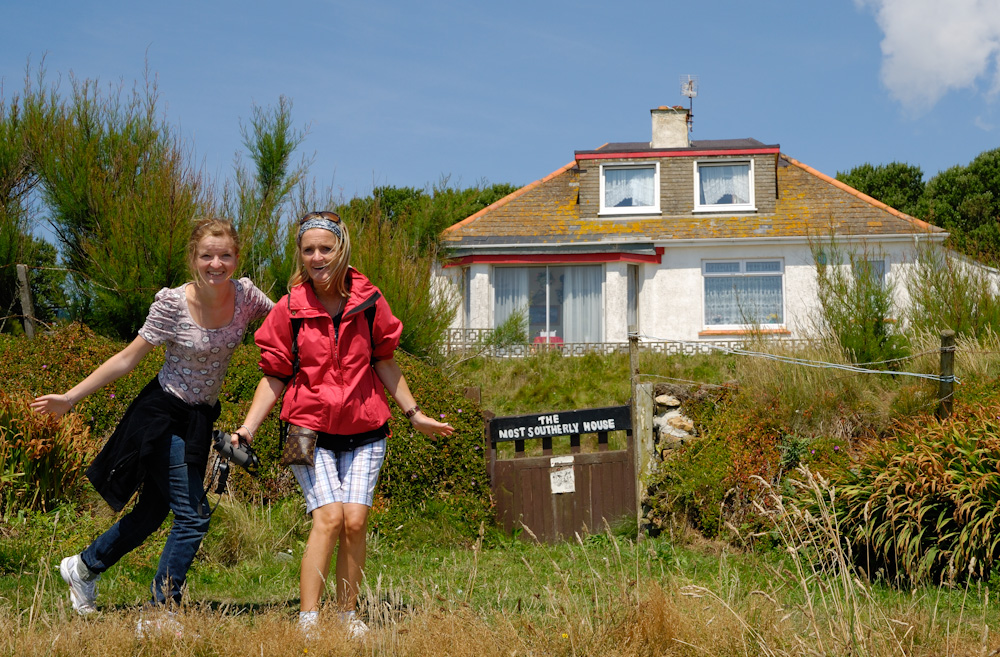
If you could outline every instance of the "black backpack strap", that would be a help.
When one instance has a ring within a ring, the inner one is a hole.
[[[353,315],[360,312],[364,313],[368,325],[371,351],[370,364],[374,365],[376,361],[374,354],[375,347],[374,336],[374,326],[377,310],[377,302],[381,297],[380,292],[376,292],[357,307],[352,309],[349,314]]]
[[[373,329],[376,313],[376,305],[374,304],[365,309],[365,315],[368,324],[371,348],[371,355],[370,362],[372,366],[376,361],[374,354],[375,345],[374,340]]]
[[[298,340],[298,334],[304,318],[291,316],[290,301],[290,293],[286,298],[288,306],[291,326],[291,343],[292,373],[290,378],[286,382],[285,393],[298,374],[300,367]],[[276,450],[276,460],[280,458],[287,435],[288,431],[288,422],[280,422],[280,439],[277,443]]]

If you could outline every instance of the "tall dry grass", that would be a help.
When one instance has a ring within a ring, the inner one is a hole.
[[[295,610],[290,604],[232,605],[193,602],[178,614],[185,634],[136,638],[135,627],[141,611],[135,607],[105,610],[95,618],[75,617],[53,564],[45,564],[32,590],[0,607],[0,654],[35,656],[90,655],[402,655],[406,656],[617,655],[629,657],[668,655],[873,656],[986,655],[1000,646],[988,629],[998,619],[985,596],[966,588],[957,609],[931,588],[905,596],[873,586],[855,574],[835,520],[836,490],[806,469],[798,471],[801,489],[814,498],[822,512],[813,515],[772,489],[760,505],[784,544],[784,556],[747,568],[739,555],[724,552],[694,568],[684,564],[686,557],[664,542],[649,540],[635,544],[608,533],[557,546],[517,547],[484,551],[480,545],[440,562],[439,570],[420,568],[399,577],[370,573],[364,584],[362,613],[372,628],[362,640],[349,640],[332,609],[323,609],[319,632],[307,639],[297,630]]]
[[[735,379],[744,383],[739,393],[746,399],[740,403],[773,407],[782,416],[778,419],[789,431],[808,436],[820,436],[843,441],[884,435],[899,418],[933,411],[937,403],[937,385],[920,376],[940,373],[940,336],[924,332],[910,336],[911,355],[894,363],[894,372],[873,365],[870,372],[859,372],[843,369],[853,366],[835,341],[819,340],[790,348],[777,341],[759,340],[751,342],[746,349],[759,355],[741,357],[734,362]],[[995,339],[992,347],[970,340],[960,340],[955,369],[958,374],[1000,371],[1000,357],[984,358],[984,354],[1000,344]]]

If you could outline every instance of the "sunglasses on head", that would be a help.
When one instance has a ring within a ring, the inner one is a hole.
[[[314,212],[309,212],[300,219],[300,224],[304,223],[309,220],[315,218],[322,218],[337,223],[341,223],[341,218],[337,213],[330,211],[316,211]]]

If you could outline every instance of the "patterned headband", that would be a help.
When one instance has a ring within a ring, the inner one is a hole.
[[[300,241],[304,232],[313,228],[320,228],[334,233],[338,238],[342,239],[343,237],[340,226],[331,220],[319,217],[313,217],[302,223],[299,230],[297,239]]]

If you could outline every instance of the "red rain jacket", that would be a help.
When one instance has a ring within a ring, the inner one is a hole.
[[[333,319],[321,305],[309,283],[296,286],[274,306],[254,338],[261,351],[260,368],[267,375],[287,380],[292,375],[291,317],[302,318],[298,337],[300,369],[295,379],[289,382],[284,395],[280,417],[292,424],[331,434],[350,435],[371,431],[387,422],[391,413],[382,383],[371,366],[373,343],[375,361],[392,358],[401,336],[402,324],[393,314],[378,288],[354,268],[348,269],[350,295],[345,304],[339,330],[335,330]],[[373,303],[377,307],[371,335],[364,311]]]

